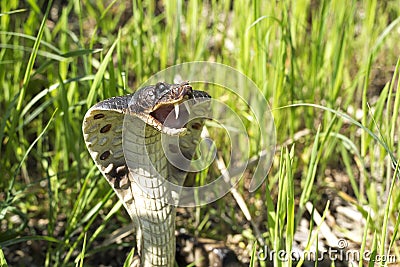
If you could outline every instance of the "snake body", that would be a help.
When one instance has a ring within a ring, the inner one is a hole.
[[[179,148],[168,146],[169,153],[176,153],[177,148],[188,159],[192,158],[200,136],[204,121],[200,118],[196,118],[184,124],[180,122],[180,117],[190,117],[190,107],[210,97],[206,92],[192,90],[188,82],[178,84],[157,83],[156,85],[147,86],[130,95],[111,98],[98,103],[89,109],[84,118],[83,125],[84,138],[88,149],[95,163],[114,190],[132,219],[136,232],[137,247],[140,258],[139,266],[174,266],[175,258],[175,206],[168,204],[178,196],[179,192],[169,190],[166,181],[182,185],[187,173],[169,163],[162,146],[162,134],[180,136]],[[189,104],[186,109],[181,107],[179,113],[173,106],[187,100]],[[165,122],[171,121],[170,126]],[[169,113],[173,114],[167,117]]]

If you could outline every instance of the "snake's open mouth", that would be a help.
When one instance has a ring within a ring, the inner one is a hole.
[[[181,101],[175,102],[171,104],[165,104],[161,105],[156,109],[152,112],[150,114],[153,118],[163,125],[174,128],[183,128],[190,112],[190,108],[188,99],[190,98],[186,95]]]
[[[191,86],[186,82],[175,85],[171,85],[162,83],[158,83],[160,91],[158,91],[162,93],[157,102],[153,107],[149,115],[157,126],[165,130],[170,128],[179,130],[184,128],[190,113],[190,109],[188,100],[193,98],[193,91]],[[165,87],[169,88],[166,90],[162,91]]]
[[[185,127],[190,114],[190,109],[193,105],[193,103],[203,98],[211,98],[207,93],[200,91],[194,91],[187,81],[179,84],[169,84],[161,82],[153,86],[144,87],[135,93],[133,97],[135,101],[136,105],[130,107],[130,111],[149,125],[163,133],[171,135],[178,135],[183,134],[187,131]]]

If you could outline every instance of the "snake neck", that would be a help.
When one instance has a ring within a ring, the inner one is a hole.
[[[125,201],[127,209],[135,224],[138,250],[140,257],[140,266],[163,266],[170,267],[174,266],[175,258],[175,207],[168,204],[168,199],[171,199],[173,193],[169,190],[165,180],[169,177],[167,161],[162,148],[161,141],[161,134],[148,126],[143,126],[137,121],[132,121],[132,131],[128,127],[124,141],[125,156],[128,160],[130,187],[132,199]],[[144,127],[144,132],[138,131],[138,127]]]

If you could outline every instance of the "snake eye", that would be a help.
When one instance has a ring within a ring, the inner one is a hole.
[[[160,82],[156,84],[156,88],[160,91],[162,91],[166,89],[166,87],[165,83],[161,82]]]

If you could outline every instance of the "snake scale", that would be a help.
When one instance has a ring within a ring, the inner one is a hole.
[[[187,173],[170,163],[166,157],[162,144],[162,135],[173,136],[179,136],[179,148],[172,145],[167,146],[168,152],[174,154],[179,150],[188,160],[192,159],[197,146],[204,123],[204,119],[199,117],[200,113],[207,113],[207,105],[203,105],[191,112],[192,107],[202,103],[206,103],[210,97],[206,92],[193,90],[189,83],[171,84],[161,82],[140,89],[133,94],[115,97],[105,100],[96,104],[87,111],[83,123],[83,134],[89,152],[95,163],[114,190],[132,219],[136,232],[137,248],[140,259],[140,263],[134,263],[135,266],[174,266],[175,260],[175,206],[168,204],[177,199],[179,192],[171,191],[165,180],[182,186]]]

